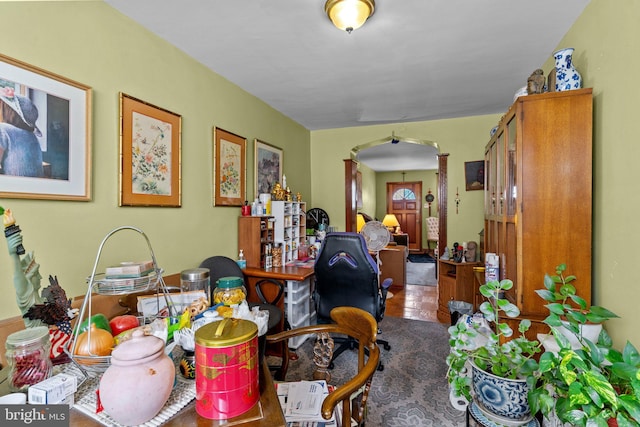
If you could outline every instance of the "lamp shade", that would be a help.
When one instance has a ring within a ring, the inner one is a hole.
[[[386,214],[382,222],[386,227],[390,228],[394,228],[400,226],[399,222],[394,214]]]
[[[359,233],[364,225],[365,224],[365,220],[363,215],[361,214],[357,214],[357,218],[356,231]]]
[[[336,27],[349,33],[354,30],[362,26],[365,22],[374,12],[375,4],[374,0],[328,0],[325,4],[325,11],[332,22]]]

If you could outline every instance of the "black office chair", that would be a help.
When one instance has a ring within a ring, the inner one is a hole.
[[[235,260],[225,256],[213,256],[202,261],[199,267],[209,269],[210,275],[211,291],[216,287],[216,282],[221,278],[230,276],[244,278],[244,273]],[[263,304],[267,304],[277,306],[284,293],[284,283],[278,281],[274,279],[262,279],[255,283],[255,289],[258,300]],[[270,366],[270,370],[275,370],[275,376],[277,380],[283,380],[286,374],[288,368],[289,352],[288,347],[284,344],[277,344],[267,354],[278,357],[282,359],[282,364]],[[267,333],[270,334],[280,332],[281,329],[286,330],[292,329],[287,319],[285,317],[283,328],[275,327]],[[269,287],[275,287],[275,290],[270,291],[265,291]],[[277,296],[267,299],[267,295],[274,294]],[[286,315],[281,310],[281,317]],[[254,289],[246,289],[250,292]],[[213,294],[211,298],[213,301]]]
[[[378,265],[369,253],[363,236],[357,233],[335,232],[327,234],[318,253],[314,267],[315,273],[315,288],[313,294],[315,302],[318,323],[331,323],[330,313],[333,308],[341,306],[357,307],[368,312],[379,322],[383,319],[386,305],[386,297],[388,289],[392,283],[392,279],[386,279],[379,285]],[[351,339],[344,339],[334,353],[332,361],[347,349],[353,349],[357,347],[357,343]],[[384,340],[376,340],[387,350],[391,349],[389,343]],[[380,362],[379,371],[384,368]]]

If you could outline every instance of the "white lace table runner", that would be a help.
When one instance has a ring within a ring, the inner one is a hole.
[[[75,403],[73,408],[96,420],[106,426],[121,426],[103,411],[96,414],[97,402],[97,397],[96,392],[99,386],[100,377],[93,377],[85,378],[81,371],[71,363],[63,366],[60,372],[77,375],[79,383],[82,382],[75,394]],[[177,413],[196,397],[195,380],[189,380],[185,379],[178,374],[173,388],[169,398],[159,413],[152,419],[141,426],[154,427],[159,426],[168,420]]]

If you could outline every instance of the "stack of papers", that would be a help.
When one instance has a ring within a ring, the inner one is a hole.
[[[323,401],[333,387],[327,385],[326,381],[322,380],[316,381],[281,382],[276,384],[277,393],[288,427],[340,427],[341,423],[341,416],[337,414],[341,411],[341,405],[337,406],[332,418],[326,421],[321,414],[321,407]]]

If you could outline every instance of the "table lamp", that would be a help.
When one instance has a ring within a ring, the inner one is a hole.
[[[394,214],[386,214],[382,222],[389,230],[389,231],[393,233],[396,228],[400,226],[399,222]]]

